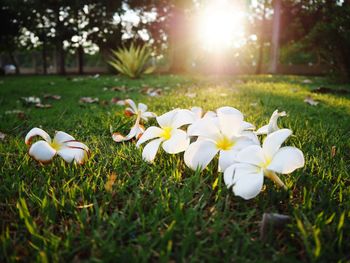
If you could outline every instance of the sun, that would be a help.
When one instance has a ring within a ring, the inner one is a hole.
[[[245,13],[241,7],[232,5],[229,1],[212,1],[212,3],[200,8],[198,16],[196,29],[199,42],[202,47],[210,51],[220,51],[229,48],[242,46],[244,42],[244,23]]]

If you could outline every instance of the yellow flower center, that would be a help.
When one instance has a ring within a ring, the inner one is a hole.
[[[171,137],[172,127],[166,127],[162,129],[163,131],[160,136],[161,137],[165,139],[166,140],[170,139]]]
[[[218,140],[216,142],[216,147],[221,150],[230,150],[234,145],[236,143],[225,136],[223,136]]]
[[[260,167],[264,169],[266,169],[270,164],[272,160],[271,159],[271,158],[265,156],[265,159],[266,161],[260,164]]]
[[[54,140],[50,143],[50,146],[57,151],[61,148],[61,145]]]

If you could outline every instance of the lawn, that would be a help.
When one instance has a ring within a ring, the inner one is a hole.
[[[263,76],[255,77],[247,76],[225,77],[149,76],[136,81],[114,76],[89,77],[26,76],[0,78],[0,131],[8,135],[0,143],[0,204],[1,244],[0,261],[44,261],[141,262],[145,261],[214,262],[293,262],[298,261],[345,262],[350,260],[350,168],[350,95],[310,93],[313,88],[322,86],[338,89],[350,86],[333,84],[325,79],[288,76],[279,77]],[[158,154],[153,165],[143,162],[141,155],[142,149],[135,148],[135,142],[115,143],[111,138],[110,128],[126,134],[133,122],[123,114],[124,107],[108,103],[112,97],[131,98],[137,102],[143,102],[159,115],[177,107],[201,106],[206,110],[213,110],[221,106],[232,106],[242,111],[248,121],[259,127],[266,124],[274,109],[285,110],[289,116],[279,119],[279,125],[293,130],[294,134],[287,142],[301,149],[305,156],[305,167],[287,176],[282,176],[289,190],[278,189],[272,182],[265,180],[266,189],[254,199],[246,201],[226,189],[221,173],[217,173],[217,160],[202,172],[194,172],[185,166],[182,155]],[[91,159],[83,166],[65,163],[57,157],[50,165],[42,166],[28,156],[24,138],[32,127],[41,127],[51,135],[57,130],[65,131],[88,145],[92,152]],[[279,229],[271,230],[265,240],[259,240],[260,223],[263,213],[274,213],[290,215],[290,223]],[[43,102],[52,104],[53,108],[43,109],[24,106],[20,97],[35,96],[42,97],[47,93],[62,95],[62,100],[48,100]],[[162,96],[151,97],[139,92],[145,85],[162,89]],[[79,99],[84,96],[98,97],[101,102],[93,104],[78,104]],[[313,107],[303,101],[309,95],[320,102]],[[127,91],[114,91],[109,88],[124,85]],[[112,173],[117,176],[113,184],[110,180]],[[6,112],[20,109],[22,114]]]

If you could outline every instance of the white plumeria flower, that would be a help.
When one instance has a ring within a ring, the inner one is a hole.
[[[190,123],[193,123],[193,114],[190,110],[176,109],[159,116],[156,119],[160,127],[152,126],[146,129],[146,130],[140,138],[136,145],[138,147],[145,142],[153,139],[144,148],[142,154],[143,159],[149,162],[153,162],[159,147],[161,144],[165,152],[172,154],[180,153],[186,150],[188,146],[190,141],[187,133],[179,128]]]
[[[149,118],[155,118],[157,115],[155,113],[147,111],[148,108],[147,105],[146,105],[142,103],[138,103],[138,105],[137,107],[133,100],[129,99],[128,99],[126,100],[125,101],[126,105],[130,106],[125,109],[125,113],[127,116],[131,116],[134,115],[138,116],[143,120],[147,122]]]
[[[216,113],[212,111],[210,111],[206,112],[203,116],[203,111],[201,107],[193,107],[189,110],[194,114],[194,118],[193,123],[190,124],[187,129],[187,133],[190,134],[191,134],[193,129],[195,129],[197,123],[202,119],[207,118],[216,117]]]
[[[240,196],[247,200],[253,198],[259,194],[263,186],[264,176],[274,181],[278,186],[286,188],[284,184],[275,173],[288,174],[292,172],[296,169],[304,166],[304,157],[302,152],[298,148],[286,146],[281,148],[282,143],[292,134],[292,131],[288,129],[281,129],[268,135],[264,141],[262,147],[255,145],[249,146],[238,153],[237,158],[236,158],[239,163],[232,165],[225,170],[224,175],[224,181],[228,188],[231,187],[236,196]]]
[[[218,152],[220,153],[219,160],[219,171],[223,171],[233,163],[238,151],[250,145],[258,143],[257,138],[253,140],[256,136],[250,131],[251,136],[248,136],[246,129],[252,127],[252,125],[243,121],[243,114],[235,108],[229,107],[222,107],[217,110],[217,117],[213,117],[203,118],[195,123],[188,132],[188,136],[198,136],[197,140],[189,146],[184,155],[184,159],[187,166],[194,170],[199,169],[203,170],[210,162]]]
[[[70,163],[73,161],[78,164],[82,164],[86,161],[90,154],[89,148],[84,144],[80,142],[75,140],[75,138],[68,134],[64,132],[60,131],[56,132],[53,141],[51,138],[45,131],[39,128],[32,128],[28,133],[25,138],[25,143],[30,146],[29,151],[29,155],[38,161],[44,164],[49,163],[53,158],[56,154],[62,157],[66,162]],[[35,136],[39,136],[45,139],[36,142],[31,146],[31,141]]]
[[[269,134],[279,130],[279,128],[277,124],[278,118],[281,117],[287,116],[286,112],[285,111],[281,112],[278,112],[278,110],[275,110],[272,115],[270,119],[268,124],[263,126],[256,131],[257,136],[258,135]]]
[[[132,127],[128,135],[125,136],[117,132],[113,133],[112,137],[115,142],[120,142],[127,141],[133,138],[139,139],[145,130],[143,125],[141,125],[141,120],[143,120],[147,122],[149,118],[155,118],[156,114],[152,112],[147,111],[148,107],[144,104],[143,103],[139,103],[137,107],[133,100],[129,99],[125,100],[125,105],[131,106],[125,109],[125,115],[129,116],[136,115],[137,117],[135,124]]]

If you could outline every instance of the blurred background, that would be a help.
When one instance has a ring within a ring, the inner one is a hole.
[[[292,74],[315,75],[331,74],[345,80],[350,79],[350,0],[215,0],[210,1],[200,0],[127,0],[123,1],[111,0],[0,0],[1,5],[0,14],[0,58],[1,74],[85,74],[113,72],[113,68],[107,63],[113,50],[134,46],[147,46],[151,52],[149,62],[158,73],[227,74]]]

